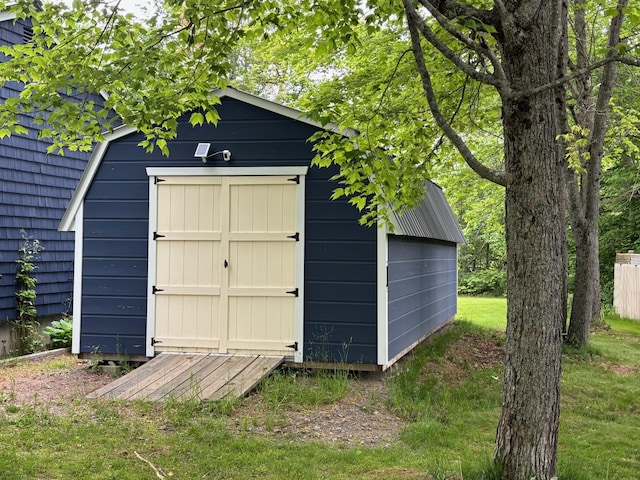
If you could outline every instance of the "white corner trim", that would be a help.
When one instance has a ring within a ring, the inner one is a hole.
[[[274,176],[289,175],[306,175],[308,171],[308,166],[293,166],[289,167],[146,167],[147,176],[246,176],[263,176],[270,175]]]
[[[2,11],[1,13],[0,11],[0,22],[8,21],[10,20],[14,20],[18,17],[17,16],[15,12],[6,11]]]
[[[294,338],[297,343],[298,347],[294,355],[294,361],[297,363],[302,363],[304,359],[304,290],[305,280],[304,276],[305,266],[305,202],[306,176],[302,174],[296,190],[296,224],[299,237],[296,247],[296,283],[298,290],[298,296],[295,302],[295,315]]]
[[[153,234],[157,229],[157,199],[157,187],[154,176],[149,176],[149,213],[148,222],[149,226],[148,239],[148,254],[147,295],[146,348],[146,357],[155,357],[155,349],[153,345],[152,340],[155,335],[155,300],[156,296],[153,293],[153,286],[156,280],[157,243],[153,238]]]
[[[86,166],[82,176],[58,227],[58,231],[72,231],[74,222],[73,219],[81,205],[105,154],[110,142],[121,137],[128,135],[136,131],[133,127],[122,126],[117,128],[111,133],[105,135],[105,139],[95,147],[93,152]]]
[[[75,222],[74,249],[74,264],[73,287],[73,314],[72,321],[73,325],[72,336],[72,354],[80,354],[80,339],[81,329],[82,307],[82,286],[83,264],[83,205],[81,202],[74,217]]]
[[[388,336],[388,328],[389,324],[388,313],[388,245],[387,228],[386,224],[377,224],[377,257],[376,261],[377,269],[377,364],[383,366],[388,363],[388,345],[389,341]]]

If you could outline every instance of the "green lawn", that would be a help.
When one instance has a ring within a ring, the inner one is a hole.
[[[506,326],[506,299],[502,297],[480,297],[458,296],[458,313],[456,318],[460,320],[466,320],[485,328],[504,331]]]
[[[459,321],[415,350],[403,366],[387,372],[390,389],[387,405],[375,405],[383,416],[392,410],[409,421],[397,441],[384,448],[370,448],[355,443],[332,445],[292,437],[264,438],[247,428],[238,433],[227,429],[227,418],[237,418],[238,403],[172,403],[164,404],[85,401],[76,403],[65,414],[44,404],[31,407],[15,407],[9,396],[0,397],[0,479],[160,479],[140,456],[153,464],[168,479],[284,479],[492,479],[491,461],[495,431],[500,411],[502,366],[497,362],[486,364],[478,361],[476,345],[484,352],[499,352],[504,340],[505,299],[467,298],[460,299],[460,316],[469,321]],[[566,350],[563,357],[562,406],[559,451],[559,476],[560,480],[636,479],[640,470],[640,374],[640,332],[637,321],[609,319],[613,328],[592,334],[592,347],[586,351]],[[275,417],[285,408],[303,410],[315,404],[332,402],[351,386],[345,374],[312,376],[281,374],[265,384],[260,394]],[[237,419],[251,427],[252,418]]]

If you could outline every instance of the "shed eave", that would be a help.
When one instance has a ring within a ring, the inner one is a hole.
[[[58,231],[66,232],[75,230],[75,218],[78,211],[91,184],[109,144],[114,140],[125,136],[134,133],[136,129],[123,125],[113,130],[115,131],[106,134],[104,140],[95,147],[81,178],[58,227]]]

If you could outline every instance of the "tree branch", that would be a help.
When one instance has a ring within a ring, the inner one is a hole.
[[[517,99],[530,96],[533,96],[549,89],[556,88],[576,79],[579,77],[613,62],[627,63],[622,61],[624,59],[618,53],[615,48],[608,56],[598,61],[591,64],[583,69],[576,70],[573,75],[563,77],[549,83],[531,89],[513,92],[511,94],[511,99]]]
[[[617,71],[617,62],[612,61],[604,66],[596,103],[589,147],[590,159],[588,171],[589,188],[599,188],[601,171],[601,161],[603,154],[603,146],[607,128],[607,116],[608,108],[613,92]],[[615,47],[620,41],[620,36],[624,20],[624,11],[630,0],[619,0],[617,7],[618,14],[611,19],[609,30],[608,43],[609,51],[606,57],[614,60],[618,53]],[[589,196],[586,207],[587,218],[597,218],[598,213],[599,201],[594,201],[595,196]]]
[[[458,29],[454,27],[446,16],[428,0],[418,0],[448,33],[466,46],[480,55],[488,58],[494,68],[494,74],[500,79],[506,83],[506,76],[499,59],[495,53],[483,42],[479,43],[475,41],[469,36],[464,34]]]
[[[505,82],[496,75],[479,72],[474,66],[464,61],[446,45],[444,44],[424,21],[418,13],[411,1],[404,0],[406,16],[409,23],[424,36],[427,41],[432,45],[446,58],[465,74],[482,83],[492,85],[499,89],[506,89]]]
[[[410,16],[410,11],[414,10],[410,0],[403,0],[405,7],[411,39],[412,48],[418,70],[422,81],[422,85],[432,114],[436,122],[440,128],[460,153],[467,164],[477,173],[482,177],[500,185],[506,186],[506,175],[504,172],[492,170],[479,162],[462,139],[446,119],[440,110],[437,99],[433,90],[429,72],[424,61],[424,53],[422,49],[418,27],[413,21],[416,16]]]

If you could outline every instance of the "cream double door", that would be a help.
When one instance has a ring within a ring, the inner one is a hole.
[[[299,236],[296,232],[296,182],[285,176],[162,176],[156,178],[157,204],[156,230],[153,234],[156,249],[155,280],[152,290],[155,300],[155,331],[153,342],[156,351],[194,351],[228,353],[293,354],[296,297],[298,293],[296,282],[296,246]]]

